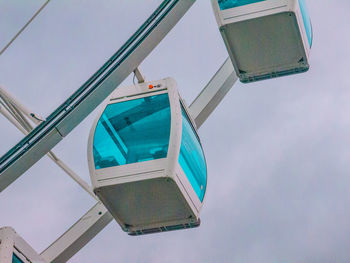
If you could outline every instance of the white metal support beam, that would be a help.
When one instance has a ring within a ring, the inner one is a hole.
[[[28,109],[14,97],[4,88],[0,86],[0,113],[3,115],[15,126],[24,134],[26,135],[33,130],[33,126],[26,118],[26,117],[34,123],[39,124],[42,122],[41,118]],[[46,155],[54,162],[68,175],[96,200],[99,201],[89,185],[71,169],[50,150]]]
[[[236,75],[230,58],[227,58],[224,63],[197,97],[192,103],[189,108],[190,113],[194,120],[198,128],[204,123],[209,116],[219,104],[224,97],[227,93],[232,87],[238,79]]]
[[[113,217],[100,202],[96,204],[81,218],[69,229],[50,246],[40,254],[47,262],[57,263],[61,263],[66,262],[100,232],[106,225],[112,221]]]
[[[27,132],[18,122],[9,112],[5,107],[0,104],[0,113],[10,122],[18,129],[24,134],[28,133]],[[1,100],[0,102],[1,104]]]
[[[139,68],[139,67],[137,68],[133,71],[135,75],[136,79],[137,77],[138,83],[143,83],[145,82],[145,78],[142,74]]]
[[[12,263],[12,256],[14,249],[14,231],[10,228],[1,228],[0,231],[0,262],[3,263]]]
[[[21,103],[12,95],[7,91],[4,87],[0,86],[0,93],[2,97],[3,97],[12,104],[16,106],[20,111],[34,123],[36,124],[40,124],[43,120],[44,119],[40,116],[31,111],[25,106]]]
[[[43,252],[41,254],[47,261],[55,263],[61,263],[65,262],[88,243],[93,238],[113,219],[111,215],[101,203],[97,203],[94,207],[89,210],[83,217]],[[198,127],[204,122],[213,111],[234,84],[237,79],[231,62],[228,58],[194,101],[189,108],[191,113],[196,122]]]
[[[13,263],[13,253],[17,257],[24,262],[43,263],[49,263],[43,259],[26,241],[15,232],[15,230],[10,227],[4,227],[0,229],[0,263]]]
[[[92,197],[96,200],[99,201],[97,196],[94,193],[90,185],[86,182],[78,175],[67,165],[60,159],[51,151],[49,151],[47,155],[48,155],[49,158],[55,162],[57,166],[58,166],[69,176],[78,184],[88,193],[89,193],[91,197]]]

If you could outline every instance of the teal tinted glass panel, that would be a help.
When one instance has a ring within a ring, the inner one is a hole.
[[[313,37],[312,34],[313,34],[312,30],[311,19],[310,19],[306,4],[305,0],[299,0],[299,3],[304,24],[308,40],[311,49]]]
[[[206,190],[207,176],[207,172],[205,159],[203,151],[198,137],[186,113],[182,107],[182,132],[181,145],[179,159],[179,163],[182,169],[190,182],[200,201],[203,201],[204,195]]]
[[[140,162],[163,158],[167,156],[170,134],[171,118],[168,94],[163,94],[122,102],[108,105],[99,120],[95,131],[93,145],[93,153],[95,168],[98,169]]]
[[[15,254],[13,254],[12,261],[12,263],[23,263],[23,261],[18,258]]]
[[[265,1],[267,0],[218,0],[218,3],[221,10],[224,10],[232,8],[241,6],[250,4],[260,2]]]

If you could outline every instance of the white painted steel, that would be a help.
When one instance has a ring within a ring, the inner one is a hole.
[[[21,127],[28,131],[32,130],[32,126],[28,121],[21,111],[17,109],[16,105],[12,103],[8,99],[7,97],[0,93],[0,104],[3,105],[4,109],[6,109],[9,114],[15,119],[17,123],[21,125]]]
[[[133,72],[134,72],[136,79],[137,77],[138,83],[143,83],[145,82],[145,78],[141,72],[139,68],[140,67],[136,68]]]
[[[31,120],[38,124],[42,121],[33,112],[29,110],[2,87],[0,87],[0,96],[4,101],[10,107],[6,108],[0,105],[0,113],[4,115],[10,122],[24,134],[27,135],[33,128],[29,122],[24,116],[28,117]],[[89,185],[61,160],[50,150],[46,155],[53,161],[68,175],[96,200],[99,201]]]
[[[47,263],[50,261],[45,261],[43,257],[38,254],[26,241],[17,234],[13,228],[9,227],[0,228],[0,263],[12,263],[12,259],[13,253],[24,262],[22,263]]]
[[[0,229],[0,262],[3,263],[12,263],[12,256],[14,248],[14,235],[15,233],[13,229],[9,227],[5,227]]]
[[[11,123],[24,134],[27,134],[27,132],[17,120],[10,114],[6,108],[1,105],[0,106],[0,113]]]
[[[30,110],[12,95],[2,86],[0,84],[0,95],[1,95],[7,98],[7,100],[17,108],[27,117],[34,123],[36,124],[40,124],[44,119],[40,116],[36,114]]]
[[[86,182],[77,174],[66,164],[60,159],[51,151],[46,155],[48,155],[50,159],[54,161],[59,167],[77,183],[88,193],[96,200],[99,201],[95,194],[93,193],[92,189],[88,183]]]
[[[227,58],[224,63],[201,92],[192,103],[189,108],[189,111],[195,122],[198,128],[204,123],[209,116],[219,104],[238,79],[236,75],[230,58]]]
[[[103,205],[101,202],[97,203],[82,217],[70,228],[61,236],[46,249],[40,255],[48,262],[57,263],[61,263],[66,262],[76,253],[88,243],[92,239],[109,223],[113,220],[112,216]]]

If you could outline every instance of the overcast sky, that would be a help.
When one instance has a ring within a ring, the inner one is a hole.
[[[70,260],[70,262],[150,262],[154,263],[207,262],[259,263],[263,262],[294,263],[311,263],[350,262],[350,82],[349,74],[350,42],[349,24],[350,0],[307,0],[315,32],[309,72],[302,74],[250,84],[237,83],[199,131],[208,164],[208,189],[204,207],[201,214],[202,225],[197,229],[137,237],[130,237],[124,233],[116,222],[112,222],[94,239]],[[29,108],[45,117],[70,95],[104,63],[127,39],[160,3],[160,0],[52,0],[41,14],[0,58],[0,83]],[[39,252],[43,250],[87,211],[95,202],[46,157],[44,157],[21,177],[0,194],[0,227],[10,225]],[[176,27],[143,63],[140,68],[149,81],[171,76],[177,80],[180,92],[189,105],[228,56],[216,24],[209,0],[198,0]],[[88,133],[97,112],[93,111],[68,137],[52,150],[90,183],[86,154]],[[45,1],[39,0],[0,0],[0,49],[4,46],[19,29]],[[24,136],[0,116],[0,156]],[[122,85],[129,85],[133,82],[129,77]]]

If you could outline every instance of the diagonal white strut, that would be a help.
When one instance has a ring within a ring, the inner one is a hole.
[[[219,104],[238,79],[236,75],[230,58],[227,58],[223,64],[208,83],[196,98],[189,107],[190,114],[194,119],[198,129],[202,125]]]
[[[26,117],[36,124],[39,124],[43,121],[42,118],[35,114],[27,108],[9,93],[0,85],[0,113],[4,115],[10,122],[24,134],[27,135],[33,128],[29,121],[24,117]],[[50,150],[46,155],[54,162],[68,175],[96,200],[98,201],[98,199],[93,192],[91,187],[80,177],[67,165],[60,159]]]

